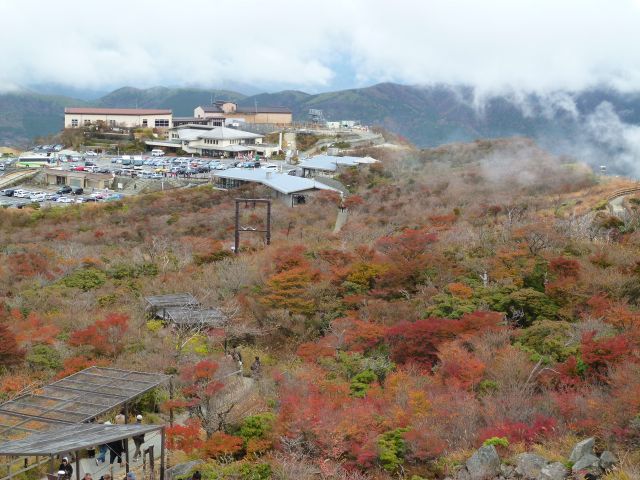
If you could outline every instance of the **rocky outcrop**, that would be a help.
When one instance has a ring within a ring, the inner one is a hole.
[[[566,480],[570,475],[568,468],[562,462],[550,462],[542,456],[530,452],[519,454],[516,458],[515,466],[501,463],[499,456],[494,446],[482,446],[467,460],[464,467],[457,472],[454,478],[448,478],[448,480]],[[617,462],[615,455],[609,451],[603,451],[599,458],[594,452],[595,438],[588,438],[576,444],[572,451],[569,459],[572,464],[572,472],[582,479],[584,474],[590,474],[592,478],[600,477],[604,472],[611,469]]]

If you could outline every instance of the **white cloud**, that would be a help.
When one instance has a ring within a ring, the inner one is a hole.
[[[112,0],[108,2],[88,2],[84,0],[58,0],[52,3],[33,0],[1,0],[0,17],[4,20],[0,35],[0,86],[51,82],[86,88],[112,87],[118,85],[214,85],[224,81],[315,90],[329,88],[343,73],[344,61],[354,73],[353,86],[386,80],[422,84],[443,82],[474,85],[482,91],[579,89],[604,83],[623,89],[635,89],[640,79],[640,50],[634,47],[640,40],[640,2],[636,0],[614,0],[607,2],[588,0],[433,0],[425,1],[393,0],[325,0],[321,2],[240,0],[232,2],[185,0],[174,2]],[[565,108],[558,104],[549,108]]]

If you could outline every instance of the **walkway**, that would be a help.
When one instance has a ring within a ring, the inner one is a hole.
[[[348,212],[345,210],[341,210],[343,211],[339,211],[336,220],[333,232],[334,234],[339,233],[346,222],[348,217]]]

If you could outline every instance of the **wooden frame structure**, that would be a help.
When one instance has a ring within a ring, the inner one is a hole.
[[[238,255],[240,246],[240,233],[244,232],[255,233],[265,233],[265,241],[266,245],[270,245],[271,241],[271,199],[249,199],[235,198],[235,224],[234,247],[234,253]],[[240,203],[244,202],[246,206],[251,202],[255,208],[256,203],[267,204],[266,223],[266,227],[264,230],[251,227],[240,227]]]

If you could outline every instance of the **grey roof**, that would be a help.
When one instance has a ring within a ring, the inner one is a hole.
[[[179,326],[184,326],[205,325],[213,327],[221,326],[225,324],[227,320],[226,316],[220,309],[214,308],[206,309],[182,307],[171,307],[163,310],[158,316]]]
[[[153,308],[183,307],[188,306],[198,305],[199,303],[191,293],[179,293],[177,294],[170,294],[154,296],[145,297],[146,302]]]
[[[260,183],[281,193],[287,194],[315,189],[330,190],[337,190],[324,184],[318,182],[312,179],[305,178],[274,172],[262,168],[253,169],[234,168],[214,173],[214,177],[231,179],[249,182]]]
[[[205,106],[201,106],[204,112],[209,113],[221,113],[223,112],[219,105],[207,105]]]
[[[64,425],[50,431],[32,434],[22,439],[0,443],[0,455],[21,456],[46,456],[60,454],[89,448],[99,444],[103,444],[162,429],[162,425],[145,425],[139,424],[117,425],[91,424]]]
[[[376,160],[370,157],[337,156],[325,155],[317,155],[300,162],[299,166],[303,168],[330,171],[335,171],[338,166],[356,166],[360,164],[368,164],[377,162]]]
[[[219,126],[217,126],[210,129],[201,129],[189,128],[179,129],[178,133],[180,140],[184,140],[191,141],[199,139],[230,140],[235,139],[253,139],[262,138],[264,135],[261,135],[236,129]]]
[[[16,438],[30,432],[49,430],[62,425],[85,422],[111,410],[167,381],[169,377],[163,374],[140,372],[101,367],[91,367],[37,389],[37,392],[24,394],[0,405],[0,439]]]

